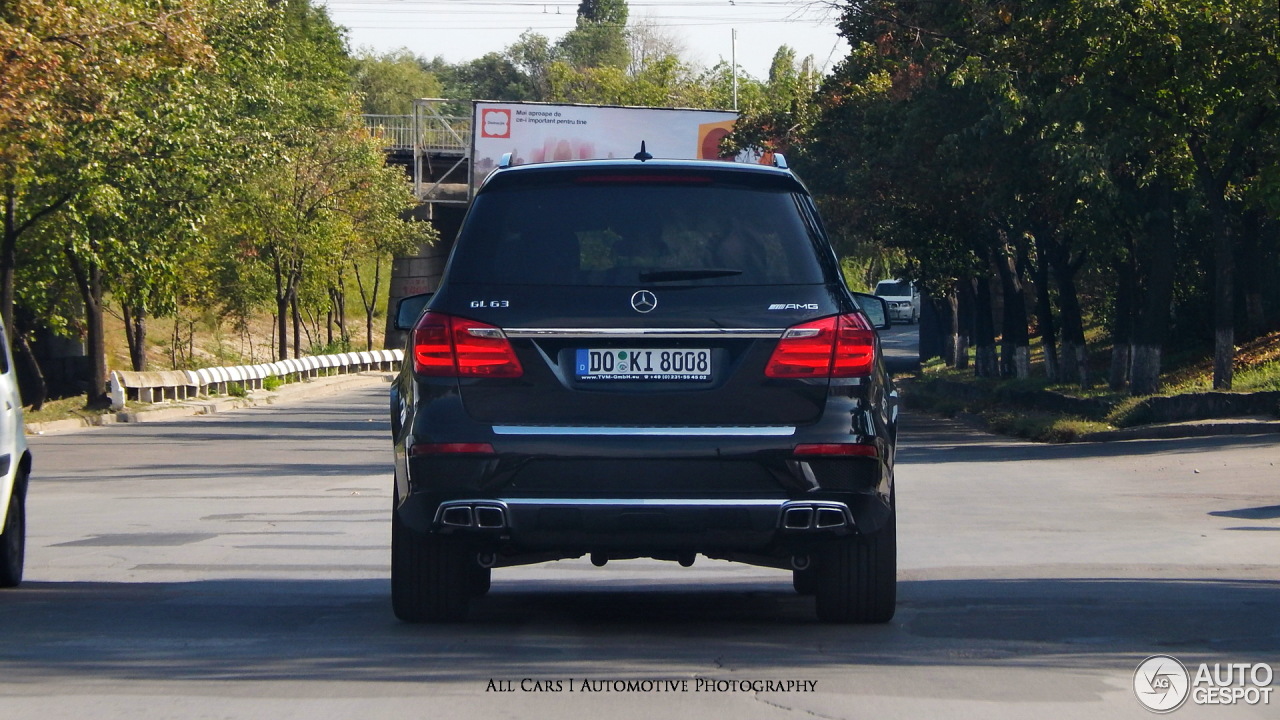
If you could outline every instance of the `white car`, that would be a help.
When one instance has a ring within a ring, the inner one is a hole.
[[[919,321],[921,304],[920,295],[914,283],[898,279],[881,280],[874,289],[874,294],[884,299],[889,306],[890,320],[914,323]]]
[[[0,529],[0,587],[15,587],[21,582],[25,555],[25,500],[31,463],[31,455],[26,445],[22,406],[6,330],[0,321],[0,377]]]

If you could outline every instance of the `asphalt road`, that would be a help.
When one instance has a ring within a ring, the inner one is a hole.
[[[915,372],[919,367],[918,346],[919,328],[918,324],[894,324],[889,328],[880,331],[881,344],[886,366],[890,373],[904,373]]]
[[[1150,654],[1171,653],[1192,669],[1200,662],[1280,664],[1280,455],[1274,435],[1046,446],[993,438],[942,420],[905,416],[899,453],[900,610],[886,627],[826,626],[813,620],[812,600],[793,594],[788,573],[699,559],[693,568],[639,559],[596,568],[584,560],[496,570],[492,593],[474,604],[471,623],[457,626],[408,626],[393,620],[388,598],[390,476],[385,384],[325,398],[166,423],[121,426],[33,438],[36,467],[29,499],[28,583],[0,594],[0,719],[585,717],[644,718],[1148,718],[1131,689],[1136,665]],[[1267,706],[1182,707],[1175,717],[1275,718],[1280,697]],[[748,681],[730,689],[706,681]],[[763,681],[796,682],[779,690]]]

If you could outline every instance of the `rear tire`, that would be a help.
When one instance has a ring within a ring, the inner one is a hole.
[[[817,590],[818,575],[815,568],[810,567],[804,570],[793,570],[793,587],[796,592],[803,596],[812,596],[816,594]]]
[[[417,532],[403,523],[397,512],[393,510],[391,588],[393,610],[397,618],[408,623],[441,622],[456,622],[465,618],[469,600],[475,589],[474,573],[468,564],[474,564],[463,546],[450,539]]]
[[[886,623],[893,618],[896,607],[896,525],[895,514],[891,514],[883,527],[871,535],[856,535],[834,541],[820,551],[816,589],[816,609],[819,620],[830,623]]]
[[[17,587],[22,581],[25,551],[25,503],[21,477],[19,477],[11,494],[3,530],[0,534],[0,587]]]
[[[469,570],[470,584],[471,591],[473,596],[482,596],[488,593],[491,587],[491,576],[492,572],[490,568],[477,565]]]

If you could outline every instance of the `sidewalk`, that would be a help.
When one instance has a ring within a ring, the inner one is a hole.
[[[366,371],[366,372],[315,378],[283,385],[274,391],[255,391],[244,397],[214,397],[178,402],[157,403],[144,409],[131,409],[119,412],[39,423],[28,423],[25,430],[28,435],[72,432],[121,423],[157,422],[234,410],[242,408],[323,396],[345,391],[354,388],[390,384],[396,375],[392,372]]]

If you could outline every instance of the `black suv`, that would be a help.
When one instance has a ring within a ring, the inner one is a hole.
[[[605,160],[514,166],[494,171],[475,196],[436,294],[402,300],[396,325],[410,331],[405,364],[390,394],[395,463],[391,595],[396,616],[410,622],[458,620],[489,587],[491,568],[586,556],[599,566],[613,559],[651,557],[691,565],[697,555],[792,570],[795,590],[815,596],[818,618],[834,622],[887,622],[895,610],[896,554],[893,473],[898,398],[883,367],[877,329],[888,326],[887,309],[879,298],[849,292],[809,193],[780,160],[775,167],[709,161]]]

